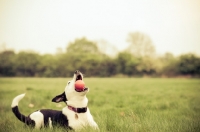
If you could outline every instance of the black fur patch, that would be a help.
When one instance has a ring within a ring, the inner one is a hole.
[[[28,125],[35,126],[35,121],[30,119],[29,115],[27,118],[25,115],[21,114],[18,108],[18,106],[16,106],[12,108],[12,110],[15,115],[19,120]]]
[[[49,126],[49,117],[50,117],[52,122],[52,126],[56,125],[63,126],[67,128],[71,128],[68,126],[68,120],[66,116],[62,114],[62,111],[47,109],[43,109],[39,111],[44,115],[44,124],[45,126]]]
[[[64,102],[68,101],[67,100],[67,98],[64,91],[62,94],[58,95],[52,99],[52,102],[54,102],[58,103],[63,101]]]

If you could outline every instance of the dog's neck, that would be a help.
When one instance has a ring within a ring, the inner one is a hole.
[[[68,109],[74,111],[76,113],[83,113],[87,112],[87,107],[77,108],[76,108],[72,106],[69,106],[68,104]]]
[[[66,102],[68,106],[72,106],[76,108],[80,108],[84,107],[88,105],[88,100],[85,96],[84,98],[80,100],[80,99],[75,98],[67,101]]]

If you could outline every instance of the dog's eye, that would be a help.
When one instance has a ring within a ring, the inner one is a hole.
[[[68,81],[68,84],[70,84],[70,81]]]

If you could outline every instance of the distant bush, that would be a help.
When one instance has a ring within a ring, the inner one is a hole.
[[[101,53],[95,43],[88,40],[84,38],[75,41],[68,46],[65,53],[61,53],[54,55],[49,54],[41,55],[37,53],[31,52],[20,52],[16,54],[14,51],[4,51],[0,53],[0,76],[18,76],[41,77],[70,77],[72,72],[78,69],[84,73],[85,73],[87,77],[96,76],[102,77],[119,76],[168,76],[187,76],[200,77],[200,58],[193,54],[186,54],[176,57],[169,53],[168,53],[161,57],[141,56],[136,56],[128,51],[119,52],[116,57],[111,57],[105,54]]]

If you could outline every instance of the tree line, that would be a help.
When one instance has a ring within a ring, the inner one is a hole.
[[[65,52],[54,54],[46,54],[42,55],[34,52],[27,52],[23,51],[16,53],[11,50],[5,50],[0,53],[0,76],[21,77],[61,77],[71,77],[72,73],[77,69],[78,69],[84,73],[86,77],[91,77],[96,76],[100,77],[123,76],[133,76],[137,77],[146,76],[151,76],[155,77],[162,76],[172,77],[179,76],[185,76],[200,77],[200,57],[190,53],[181,55],[177,57],[173,56],[171,53],[167,53],[161,56],[157,57],[154,54],[155,51],[151,43],[146,44],[148,51],[142,50],[136,46],[141,46],[144,42],[141,40],[139,41],[134,39],[134,36],[128,49],[118,53],[116,56],[112,57],[102,52],[98,47],[96,43],[85,38],[77,39],[73,42],[69,43],[67,47]],[[134,52],[130,49],[134,46]],[[138,36],[140,39],[145,37]],[[133,34],[130,34],[130,38]]]

